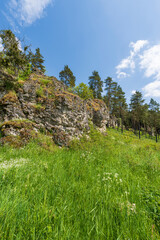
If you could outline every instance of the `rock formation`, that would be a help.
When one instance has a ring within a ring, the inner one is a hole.
[[[108,110],[104,102],[101,100],[96,99],[92,100],[83,100],[78,96],[68,91],[65,85],[54,77],[48,77],[42,74],[38,73],[31,74],[29,78],[25,81],[21,80],[17,81],[10,75],[0,71],[0,120],[1,142],[9,138],[19,137],[20,141],[26,141],[32,134],[30,133],[41,131],[51,135],[56,144],[68,146],[70,140],[75,137],[79,137],[88,132],[90,128],[90,124],[92,123],[101,131],[106,131],[106,124],[110,125],[110,119]]]

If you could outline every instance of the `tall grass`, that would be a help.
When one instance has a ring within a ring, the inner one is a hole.
[[[43,149],[35,143],[31,143],[23,149],[14,149],[7,147],[0,147],[0,239],[23,239],[28,240],[32,239],[41,240],[46,239],[83,240],[87,239],[96,240],[114,240],[131,239],[135,240],[160,239],[160,194],[159,190],[160,182],[160,143],[157,144],[150,140],[139,140],[133,136],[131,132],[125,132],[124,135],[114,130],[108,130],[108,136],[103,136],[93,130],[91,133],[91,141],[84,138],[79,141],[74,141],[72,145],[71,149],[61,149],[57,148],[54,152],[50,152]]]

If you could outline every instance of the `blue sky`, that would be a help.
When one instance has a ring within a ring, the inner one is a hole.
[[[33,49],[40,47],[42,53],[45,58],[45,65],[47,70],[47,74],[56,76],[58,78],[60,72],[67,63],[76,77],[76,84],[83,82],[88,83],[88,78],[91,74],[93,70],[97,70],[103,80],[108,76],[110,76],[121,85],[126,94],[128,101],[132,93],[136,90],[141,91],[148,102],[151,97],[160,102],[160,4],[159,0],[89,0],[0,0],[0,29],[11,28],[20,39],[25,39],[26,44],[31,43]]]

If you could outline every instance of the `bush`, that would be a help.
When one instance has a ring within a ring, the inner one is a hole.
[[[93,99],[93,92],[86,84],[82,83],[81,83],[76,87],[74,89],[74,93],[76,94],[83,99]]]

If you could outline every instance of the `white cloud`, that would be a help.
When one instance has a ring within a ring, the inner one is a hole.
[[[139,40],[135,43],[131,41],[130,46],[131,48],[129,57],[122,60],[118,66],[116,67],[117,71],[117,77],[120,78],[124,78],[130,75],[124,71],[129,70],[132,74],[135,70],[135,66],[136,68],[144,71],[144,76],[147,78],[153,78],[152,82],[149,83],[142,88],[145,97],[160,97],[160,44],[154,45],[151,46],[147,40]],[[130,93],[134,94],[136,90],[134,90]]]
[[[152,77],[155,79],[154,81],[146,85],[142,90],[144,91],[145,97],[160,97],[160,43],[159,45],[155,45],[144,51],[142,55],[140,57],[140,64],[139,62],[140,68],[144,70],[144,74],[146,78]]]
[[[131,41],[130,45],[133,49],[134,54],[137,54],[145,45],[149,44],[148,40],[138,40],[136,43],[132,42]]]
[[[143,47],[149,43],[147,40],[138,40],[138,41],[134,43],[135,42],[131,42],[129,46],[130,46],[131,50],[130,51],[130,56],[126,58],[121,60],[120,64],[117,66],[116,67],[117,71],[116,71],[118,79],[119,78],[124,78],[128,76],[128,74],[123,70],[128,69],[133,73],[135,69],[135,59],[138,54]]]
[[[119,72],[118,75],[119,80],[120,78],[124,78],[129,77],[129,74],[128,74],[124,72]]]
[[[125,78],[129,75],[127,73],[122,70],[127,69],[131,69],[132,73],[134,71],[135,65],[135,64],[131,56],[130,56],[127,58],[122,60],[118,66],[116,67],[117,71],[116,74],[117,72],[117,77],[120,78]]]
[[[27,25],[31,24],[42,17],[44,15],[44,11],[47,6],[53,2],[53,0],[10,0],[9,5],[8,4],[10,12],[13,17],[18,20],[18,21],[21,25],[23,24],[27,24]]]
[[[160,80],[160,44],[158,45],[156,45],[143,52],[143,55],[140,56],[140,68],[145,70],[145,76],[148,77],[154,76],[157,80]]]
[[[146,85],[142,90],[143,90],[145,94],[143,95],[146,97],[160,97],[160,81],[156,80]]]

